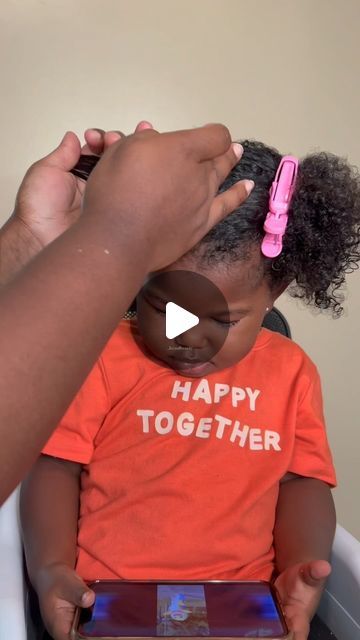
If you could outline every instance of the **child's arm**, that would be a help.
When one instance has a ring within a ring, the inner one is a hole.
[[[336,523],[336,517],[331,490],[327,484],[318,479],[300,477],[293,474],[288,474],[281,483],[277,507],[274,535],[277,568],[280,572],[292,565],[299,562],[308,562],[315,559],[329,560]]]
[[[330,571],[329,558],[336,525],[336,518],[332,495],[329,486],[320,480],[287,474],[280,485],[274,532],[275,558],[279,575],[275,583],[280,593],[290,626],[295,633],[294,640],[306,640],[309,629],[309,623],[317,608],[326,579]]]
[[[30,579],[39,597],[40,607],[44,623],[54,640],[62,640],[68,637],[76,605],[88,606],[92,604],[94,596],[74,570],[76,556],[81,464],[41,455],[23,484],[21,494],[21,516],[27,565]]]

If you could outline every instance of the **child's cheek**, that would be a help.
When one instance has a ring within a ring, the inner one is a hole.
[[[218,359],[222,359],[225,363],[224,366],[230,366],[242,360],[249,352],[255,343],[258,333],[258,329],[250,331],[246,329],[244,325],[242,327],[242,320],[240,323],[229,329],[228,335],[223,346],[218,355]]]

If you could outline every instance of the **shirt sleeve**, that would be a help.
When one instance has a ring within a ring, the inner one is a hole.
[[[293,454],[289,468],[290,472],[303,476],[322,480],[332,487],[336,487],[336,476],[331,453],[327,437],[324,417],[321,384],[318,372],[313,364],[309,362],[309,368],[303,378],[305,390],[299,404]]]
[[[96,364],[58,426],[43,449],[43,453],[47,455],[81,463],[88,464],[91,460],[94,448],[94,440],[109,410],[109,402],[106,377],[101,359]]]

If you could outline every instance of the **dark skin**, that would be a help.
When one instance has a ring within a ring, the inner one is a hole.
[[[220,185],[241,156],[241,146],[232,142],[228,130],[221,125],[209,125],[200,129],[160,134],[152,130],[140,130],[111,144],[112,134],[107,148],[89,179],[84,190],[80,179],[69,173],[79,159],[81,147],[76,134],[68,132],[57,149],[31,167],[20,188],[13,216],[0,232],[0,398],[0,504],[5,500],[28,471],[77,392],[148,273],[170,264],[200,240],[213,226],[245,200],[253,185],[248,181],[237,183],[225,193],[217,194]],[[106,140],[100,145],[91,137],[91,147],[100,153]],[[22,389],[22,402],[18,402],[18,389]]]
[[[254,344],[267,309],[271,308],[278,294],[271,291],[262,273],[259,251],[255,250],[248,262],[236,264],[229,268],[208,269],[198,265],[188,258],[184,258],[162,271],[167,272],[179,270],[192,271],[210,279],[212,283],[216,285],[223,295],[228,307],[206,308],[206,300],[200,298],[197,309],[196,307],[201,291],[195,293],[185,280],[181,290],[174,291],[171,279],[167,288],[163,286],[161,291],[150,286],[137,297],[138,326],[144,342],[151,354],[179,373],[193,377],[200,377],[232,366],[244,358]],[[201,323],[171,341],[165,338],[165,303],[171,301],[200,316]],[[209,343],[222,339],[225,331],[229,331],[222,347],[209,361],[207,357]],[[194,366],[185,360],[193,354],[201,363]]]
[[[30,577],[38,593],[44,622],[55,640],[65,640],[68,635],[76,606],[91,606],[95,597],[75,571],[75,560],[81,465],[42,456],[23,485],[22,496],[22,519],[25,537],[25,548]],[[274,540],[278,576],[275,582],[285,610],[289,627],[294,633],[294,640],[306,640],[311,619],[317,608],[326,578],[331,570],[328,562],[335,529],[335,512],[330,488],[322,481],[288,474],[281,480],[274,532]],[[205,364],[195,366],[182,362],[177,362],[169,356],[168,341],[164,339],[164,304],[167,299],[177,301],[186,308],[186,291],[173,291],[151,292],[138,299],[138,326],[148,354],[187,376],[199,377],[231,366],[246,356],[256,340],[267,308],[271,307],[281,291],[274,292],[262,275],[260,251],[256,248],[247,262],[238,263],[227,270],[196,269],[215,283],[225,296],[230,312],[229,321],[231,325],[223,347],[209,362],[204,358]],[[200,360],[207,343],[206,328],[215,326],[216,331],[223,331],[221,308],[217,317],[203,309],[203,317],[208,319],[181,336],[181,345],[197,351]],[[195,269],[194,263],[184,258],[166,269]]]

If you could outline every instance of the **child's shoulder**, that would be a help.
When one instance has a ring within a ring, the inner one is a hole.
[[[125,361],[130,365],[134,361],[146,359],[146,357],[141,347],[140,340],[137,328],[136,321],[132,319],[123,319],[112,334],[101,355],[101,358],[105,364],[110,365],[115,362],[117,366]]]
[[[255,345],[255,350],[259,344],[259,348],[263,348],[267,356],[279,365],[283,363],[289,367],[296,369],[307,369],[313,375],[317,375],[317,367],[303,348],[292,339],[285,336],[277,332],[263,328]]]
[[[128,393],[139,383],[151,367],[151,360],[147,358],[142,348],[140,338],[135,320],[123,319],[113,333],[103,351],[100,358],[100,364],[110,395],[115,399]]]

